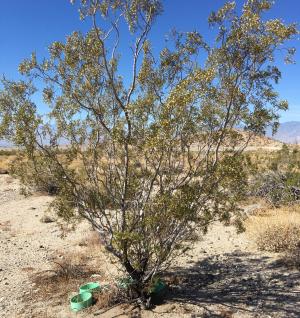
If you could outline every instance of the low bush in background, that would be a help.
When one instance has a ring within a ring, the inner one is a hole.
[[[300,244],[300,206],[291,206],[286,208],[277,209],[263,210],[258,214],[249,218],[246,222],[246,226],[248,234],[255,242],[260,250],[272,252],[282,252],[295,253],[299,250]]]
[[[277,207],[282,204],[286,204],[300,200],[300,189],[299,185],[300,177],[299,171],[294,173],[288,172],[267,171],[267,172],[254,175],[249,183],[249,196],[260,197],[266,200],[270,204]]]
[[[13,149],[0,149],[0,174],[7,174],[9,173],[11,164],[15,159],[17,155],[17,150]]]
[[[283,205],[292,203],[293,204],[300,199],[300,152],[297,146],[290,146],[283,144],[282,149],[267,154],[259,151],[250,154],[252,169],[251,177],[249,183],[248,195],[251,197],[262,198],[269,204],[276,207]]]

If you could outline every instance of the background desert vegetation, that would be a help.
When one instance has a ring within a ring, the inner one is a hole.
[[[17,152],[16,150],[6,149],[1,149],[0,147],[0,159],[1,157],[0,164],[0,172],[1,174],[8,173],[12,163],[16,157]]]

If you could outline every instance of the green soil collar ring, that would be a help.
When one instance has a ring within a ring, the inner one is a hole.
[[[90,282],[85,284],[81,286],[80,287],[79,292],[80,294],[86,292],[91,292],[89,293],[97,292],[101,290],[101,287],[99,283],[97,282]]]
[[[92,301],[93,301],[92,297],[92,293],[88,292],[82,292],[84,293],[76,294],[78,295],[72,297],[70,301],[71,309],[74,311],[78,311],[82,309],[86,308],[92,305]]]

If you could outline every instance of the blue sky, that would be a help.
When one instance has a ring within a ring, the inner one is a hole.
[[[20,61],[30,55],[32,51],[36,52],[38,57],[42,58],[47,55],[47,45],[56,40],[64,40],[67,35],[76,30],[87,31],[91,22],[83,22],[79,20],[77,9],[67,0],[20,0],[16,1],[6,0],[1,0],[0,21],[0,74],[12,79],[18,78],[17,68]],[[164,45],[164,36],[174,28],[180,31],[198,30],[206,38],[211,39],[212,35],[207,23],[207,18],[211,10],[215,10],[224,4],[225,0],[164,0],[164,12],[158,19],[152,30],[151,37],[153,47],[158,50]],[[281,122],[295,120],[300,121],[300,40],[290,43],[297,48],[296,59],[297,65],[286,65],[280,61],[279,65],[282,71],[282,79],[277,88],[282,98],[287,99],[290,105],[290,109],[282,115]],[[281,18],[286,22],[299,22],[300,0],[276,0],[274,6],[267,16],[268,18],[276,17]],[[122,49],[127,55],[129,43],[123,40]],[[126,57],[125,57],[122,71],[126,73]],[[244,1],[238,0],[237,2],[240,6]]]

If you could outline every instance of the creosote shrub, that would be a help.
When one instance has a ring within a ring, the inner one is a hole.
[[[246,184],[245,159],[242,153],[248,142],[234,128],[242,125],[249,135],[263,133],[269,124],[276,130],[278,122],[278,111],[287,109],[287,102],[280,99],[274,87],[282,75],[275,63],[276,51],[298,33],[295,23],[285,25],[280,19],[265,19],[265,12],[271,8],[272,0],[247,0],[240,11],[233,0],[209,16],[209,25],[215,29],[218,37],[209,43],[197,32],[173,32],[164,48],[158,53],[152,49],[150,30],[163,9],[163,0],[82,0],[78,2],[81,19],[90,19],[93,25],[87,33],[73,32],[64,42],[56,41],[49,46],[49,57],[40,61],[34,53],[20,64],[19,71],[23,77],[19,82],[3,78],[0,93],[0,139],[7,139],[24,151],[16,163],[15,172],[27,187],[54,185],[57,192],[52,206],[59,216],[68,221],[86,218],[99,234],[106,250],[114,255],[134,281],[135,293],[145,301],[145,289],[158,274],[170,266],[175,258],[183,252],[187,240],[191,240],[199,230],[205,232],[212,221],[219,220],[227,225],[233,215],[238,215],[237,202],[243,195]],[[49,111],[42,115],[33,98],[39,88]],[[127,52],[119,46],[123,36],[132,47]],[[131,75],[122,73],[123,65],[131,64]],[[287,52],[286,61],[290,62],[295,51],[292,47]],[[62,143],[66,145],[62,156]],[[237,216],[236,224],[241,225]]]

